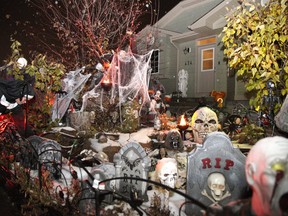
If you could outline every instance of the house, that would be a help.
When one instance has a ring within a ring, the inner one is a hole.
[[[240,6],[240,1],[234,0],[183,0],[156,23],[152,26],[147,26],[138,33],[137,42],[137,49],[138,53],[144,53],[154,48],[154,53],[151,60],[152,68],[152,77],[156,76],[164,86],[167,94],[177,91],[179,91],[179,72],[183,71],[188,73],[188,89],[184,97],[193,98],[205,97],[209,96],[211,91],[224,91],[226,94],[226,100],[246,100],[244,84],[236,79],[233,73],[227,66],[221,41],[221,32],[226,23],[225,15],[230,12],[235,7]]]

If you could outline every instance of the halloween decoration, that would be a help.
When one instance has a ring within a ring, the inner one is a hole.
[[[156,180],[160,181],[162,184],[172,188],[175,188],[178,177],[178,173],[177,162],[174,158],[163,158],[160,160],[158,160],[156,167],[155,174],[156,172]],[[166,189],[159,189],[160,196],[162,200],[161,203],[162,204],[163,204],[162,208],[169,208],[169,191]]]
[[[103,81],[101,82],[101,86],[105,91],[109,91],[111,89],[112,85],[112,84],[109,79],[110,78],[104,77]]]
[[[187,97],[188,83],[188,71],[187,71],[183,69],[178,72],[178,80],[179,78],[178,85],[178,90],[182,93],[182,97]]]
[[[115,177],[131,177],[147,179],[148,177],[148,172],[150,168],[151,164],[151,159],[147,155],[145,151],[140,144],[131,142],[122,147],[119,152],[115,154],[113,159],[115,166]],[[125,197],[136,196],[141,200],[148,200],[147,193],[147,183],[135,180],[129,180],[125,179],[123,180],[117,180],[115,183],[115,187],[121,195]]]
[[[189,126],[189,124],[186,120],[184,115],[181,115],[180,120],[177,126],[179,129],[182,135],[182,139],[185,140],[185,132],[186,130]]]
[[[194,142],[201,144],[202,144],[205,137],[208,134],[215,131],[218,131],[218,119],[217,115],[214,111],[207,107],[202,107],[195,111],[195,112],[192,117],[191,121],[192,131],[193,129]]]
[[[276,136],[274,137],[267,137],[260,140],[252,147],[248,154],[246,162],[246,169],[245,167],[247,181],[253,191],[251,204],[252,206],[251,212],[253,211],[257,215],[287,215],[288,211],[287,208],[288,204],[287,200],[288,192],[288,139],[280,136]]]
[[[227,135],[222,132],[215,131],[208,134],[204,140],[203,145],[197,145],[188,156],[187,177],[186,190],[188,195],[192,196],[207,206],[214,208],[220,209],[227,204],[232,201],[244,198],[248,196],[248,191],[249,187],[245,178],[245,156],[240,150],[235,148]],[[200,209],[194,205],[189,204],[185,206],[187,215],[203,215]]]
[[[222,108],[223,106],[224,99],[226,95],[226,93],[222,91],[214,91],[214,90],[209,94],[214,97],[215,102],[217,102],[217,107]]]
[[[164,145],[165,150],[168,156],[171,157],[175,157],[175,154],[179,152],[182,152],[184,148],[183,141],[180,132],[176,129],[171,129],[168,133],[165,140]]]
[[[27,116],[25,116],[24,111],[22,106],[34,97],[35,93],[33,88],[34,78],[30,77],[25,80],[0,80],[0,114],[6,114],[11,112],[16,127],[19,133],[23,137],[28,137],[34,134],[34,133],[27,123]]]
[[[163,113],[165,110],[165,105],[162,100],[161,95],[161,91],[158,90],[154,96],[153,96],[151,100],[150,105],[149,111],[154,114],[156,114]]]
[[[162,184],[170,187],[173,188],[175,187],[176,181],[178,177],[178,173],[177,162],[175,159],[171,158],[163,158],[157,162],[156,169],[157,177],[158,179]]]
[[[231,194],[227,189],[226,193],[224,193],[226,189],[226,181],[224,176],[222,173],[214,172],[215,173],[211,173],[208,178],[207,181],[208,186],[211,192],[212,197],[209,196],[205,189],[202,192],[203,195],[208,197],[213,202],[217,202],[222,200],[229,196],[231,196]]]
[[[70,71],[63,80],[63,91],[68,92],[65,96],[60,98],[59,100],[55,100],[52,109],[52,121],[55,121],[56,119],[61,120],[65,114],[69,106],[72,99],[76,99],[77,100],[78,95],[84,87],[85,84],[88,80],[91,75],[92,74],[89,74],[85,75],[80,72],[83,72],[85,68],[84,67],[74,71]],[[84,108],[86,104],[84,100],[81,110],[84,111]]]
[[[275,121],[276,126],[281,130],[281,131],[286,132],[288,133],[288,94],[285,99],[283,104],[282,105],[280,110],[277,114],[274,119]]]

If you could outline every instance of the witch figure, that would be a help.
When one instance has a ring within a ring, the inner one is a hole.
[[[33,88],[34,78],[32,78],[25,80],[4,80],[0,79],[0,115],[10,113],[13,118],[16,127],[19,133],[23,137],[28,137],[34,134],[32,130],[29,128],[27,126],[25,115],[23,108],[23,104],[25,104],[35,96],[35,93]]]

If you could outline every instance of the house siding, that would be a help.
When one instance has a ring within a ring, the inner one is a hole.
[[[158,42],[154,45],[154,49],[160,48],[160,58],[159,73],[152,75],[158,77],[160,81],[164,86],[167,94],[170,94],[178,90],[178,72],[183,69],[188,72],[188,84],[187,97],[194,97],[209,96],[209,86],[206,91],[199,90],[199,86],[204,88],[203,84],[199,84],[197,79],[200,61],[198,45],[197,47],[195,42],[199,39],[215,36],[217,37],[217,41],[214,46],[215,50],[215,59],[214,70],[215,68],[214,84],[211,90],[226,92],[226,98],[230,100],[245,100],[245,89],[243,83],[237,81],[235,77],[228,76],[228,68],[223,51],[222,46],[221,37],[217,36],[222,32],[222,28],[225,24],[224,15],[225,17],[226,7],[234,7],[239,4],[237,0],[232,0],[228,3],[221,0],[204,0],[200,2],[193,0],[185,0],[173,9],[157,23],[152,27],[146,28],[139,34],[140,36],[152,32],[155,36]],[[189,49],[189,52],[183,53],[185,48]],[[196,94],[198,90],[199,95]]]

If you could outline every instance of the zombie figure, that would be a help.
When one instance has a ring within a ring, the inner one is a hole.
[[[161,95],[161,91],[158,90],[154,96],[152,97],[149,110],[150,112],[156,114],[160,113],[164,113],[166,109],[165,105],[162,100]]]
[[[252,199],[250,200],[238,201],[229,205],[224,208],[225,212],[221,215],[258,215],[256,216],[284,215],[288,215],[288,204],[287,200],[288,192],[288,139],[280,136],[276,136],[272,137],[267,137],[260,140],[254,145],[247,156],[245,169],[247,182],[253,190]]]

